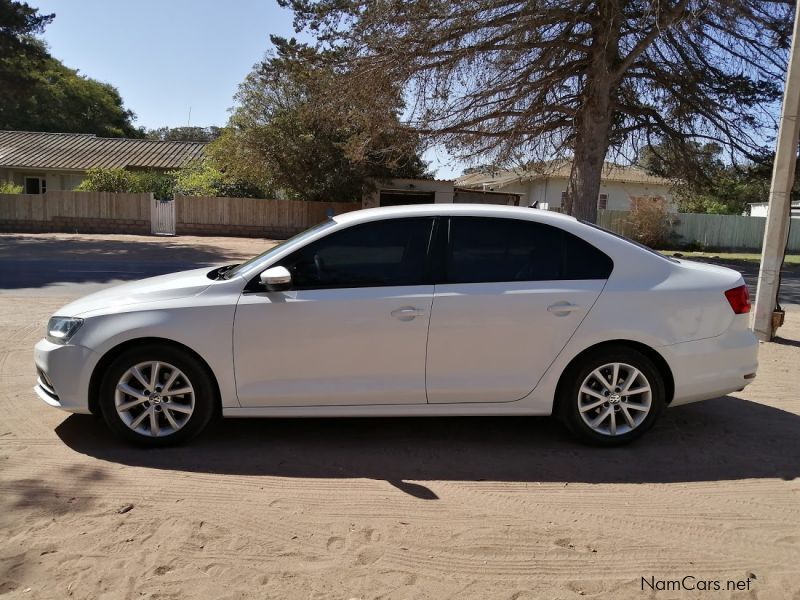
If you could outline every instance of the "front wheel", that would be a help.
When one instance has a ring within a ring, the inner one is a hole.
[[[148,344],[124,352],[111,363],[101,385],[99,402],[104,420],[115,433],[130,442],[141,446],[158,447],[180,443],[199,433],[208,423],[213,413],[214,401],[214,388],[209,376],[197,359],[175,348]]]
[[[584,441],[605,446],[620,445],[634,440],[646,432],[655,423],[665,404],[665,388],[662,376],[650,359],[639,351],[626,347],[619,346],[598,349],[577,362],[564,374],[564,383],[560,388],[557,400],[559,415],[569,430]]]

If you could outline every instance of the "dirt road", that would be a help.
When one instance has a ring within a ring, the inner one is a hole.
[[[70,416],[45,406],[33,393],[32,347],[52,312],[90,284],[106,284],[109,278],[74,274],[48,278],[38,294],[34,276],[23,285],[0,279],[0,514],[0,596],[12,598],[222,598],[407,599],[644,598],[707,597],[702,591],[652,591],[651,587],[720,582],[714,598],[799,598],[800,588],[800,309],[790,308],[780,342],[761,345],[759,378],[745,391],[721,399],[668,410],[659,425],[637,444],[622,449],[602,450],[577,445],[549,418],[223,421],[189,446],[153,452],[122,447],[94,417]],[[186,262],[224,262],[259,250],[265,243],[252,240],[208,243],[200,260],[187,244]],[[62,240],[60,248],[77,262],[82,251],[96,260],[103,239]],[[143,251],[163,254],[134,238],[109,255],[135,262]],[[0,254],[24,242],[0,238]],[[725,590],[730,580],[740,591]]]

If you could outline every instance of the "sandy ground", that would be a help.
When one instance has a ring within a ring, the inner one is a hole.
[[[122,447],[94,417],[69,416],[46,406],[34,396],[31,351],[49,315],[71,296],[21,294],[8,290],[0,298],[0,595],[5,598],[189,598],[428,599],[639,598],[800,598],[800,310],[790,310],[780,343],[761,344],[759,378],[744,391],[718,400],[668,410],[659,425],[636,445],[604,451],[577,445],[549,418],[224,421],[187,447],[154,452]],[[652,591],[642,577],[657,586],[686,577],[720,582],[721,592]],[[221,254],[255,252],[264,242],[226,240],[214,245]],[[725,591],[729,579],[750,590]]]

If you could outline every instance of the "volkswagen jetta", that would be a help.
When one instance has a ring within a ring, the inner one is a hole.
[[[435,204],[363,210],[337,216],[240,265],[198,269],[128,283],[87,296],[60,309],[48,322],[46,337],[36,345],[37,393],[48,404],[71,412],[100,414],[112,430],[133,443],[157,446],[183,441],[201,431],[216,412],[226,417],[312,417],[490,415],[557,415],[576,436],[608,446],[633,440],[651,427],[665,407],[721,396],[751,382],[757,369],[757,341],[748,328],[749,294],[740,274],[725,268],[671,259],[589,224],[553,212],[499,206]]]

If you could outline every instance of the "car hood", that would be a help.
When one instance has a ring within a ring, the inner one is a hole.
[[[208,267],[168,274],[149,278],[112,287],[83,297],[61,308],[56,314],[63,316],[80,316],[89,312],[102,311],[113,312],[116,308],[128,305],[189,297],[197,295],[207,289],[213,283],[207,276],[212,269]]]

